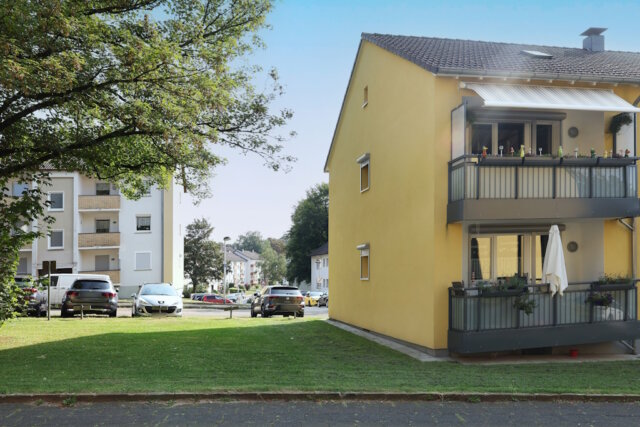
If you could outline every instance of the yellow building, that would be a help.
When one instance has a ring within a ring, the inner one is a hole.
[[[640,100],[640,53],[604,51],[603,28],[586,30],[582,49],[373,34],[363,34],[324,170],[330,174],[329,242],[331,307],[328,314],[334,319],[420,346],[435,354],[513,350],[615,341],[631,342],[640,336],[635,282],[638,240],[634,218],[640,215],[636,166],[637,105]],[[563,296],[552,297],[541,276],[550,225],[560,228],[569,285]],[[604,275],[626,277],[612,284],[596,284]]]

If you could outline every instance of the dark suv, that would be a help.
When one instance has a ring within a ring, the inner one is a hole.
[[[262,317],[269,317],[273,315],[283,315],[286,317],[293,315],[299,317],[304,317],[304,302],[303,297],[297,287],[271,286],[262,289],[261,293],[256,293],[253,301],[251,305],[251,317],[256,317],[259,312]]]
[[[118,298],[116,290],[110,282],[105,280],[85,279],[77,279],[63,297],[61,311],[61,317],[71,317],[76,313],[84,312],[85,313],[94,313],[107,314],[111,317],[116,317],[118,305]]]

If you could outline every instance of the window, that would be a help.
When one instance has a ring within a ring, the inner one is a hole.
[[[471,282],[480,281],[494,281],[514,276],[534,278],[539,282],[541,281],[541,272],[548,239],[548,234],[536,233],[483,235],[470,236],[469,262],[469,278]]]
[[[360,280],[369,280],[370,274],[370,262],[369,247],[369,243],[363,244],[358,246],[357,248],[360,252]]]
[[[498,146],[503,146],[504,148],[503,154],[510,153],[511,148],[515,154],[519,153],[520,146],[525,144],[524,137],[524,123],[498,123]]]
[[[28,274],[27,261],[27,257],[20,257],[17,269],[17,274],[24,275],[24,274]]]
[[[105,271],[109,270],[109,255],[96,255],[95,258],[95,263],[94,265],[95,271]]]
[[[151,226],[151,216],[137,216],[136,219],[136,230],[139,231],[150,231],[151,229],[150,224]]]
[[[12,195],[16,197],[22,196],[25,191],[26,193],[29,189],[29,185],[26,183],[22,183],[16,182],[18,183],[13,183],[12,190]]]
[[[363,101],[362,108],[366,107],[368,104],[368,86],[365,86],[363,92]]]
[[[360,192],[363,192],[369,189],[370,185],[370,174],[369,170],[370,164],[370,157],[369,153],[365,153],[356,160],[360,167]]]
[[[64,209],[64,193],[62,192],[50,192],[49,195],[49,202],[50,202],[48,210],[51,211],[63,211]]]
[[[540,154],[544,155],[547,154],[551,154],[552,146],[552,124],[536,125],[536,154]]]
[[[110,220],[106,219],[96,219],[96,233],[109,233],[110,231]]]
[[[492,153],[492,124],[473,124],[472,127],[471,154],[481,154],[483,147],[487,147],[487,155]]]
[[[64,230],[52,230],[50,234],[49,235],[48,245],[48,249],[63,249],[64,247]]]
[[[109,195],[110,193],[110,184],[108,183],[96,183],[96,195]]]
[[[135,255],[135,270],[151,270],[151,252],[136,252]]]

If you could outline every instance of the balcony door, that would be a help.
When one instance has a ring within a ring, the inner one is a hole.
[[[472,285],[480,281],[494,282],[516,275],[522,277],[526,277],[529,282],[541,282],[543,259],[548,239],[548,234],[523,233],[519,234],[471,235],[469,243],[469,272],[468,279]]]
[[[109,255],[96,255],[95,258],[95,271],[108,271],[109,269]]]

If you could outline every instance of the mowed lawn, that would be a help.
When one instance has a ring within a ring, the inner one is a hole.
[[[187,318],[181,319],[79,318],[73,319],[18,319],[5,323],[0,330],[0,393],[63,392],[193,392],[229,390],[236,391],[375,391],[450,392],[454,391],[503,392],[640,393],[640,362],[574,363],[487,366],[483,365],[463,365],[453,362],[421,362],[338,329],[321,320],[284,318],[256,319],[215,319]]]

